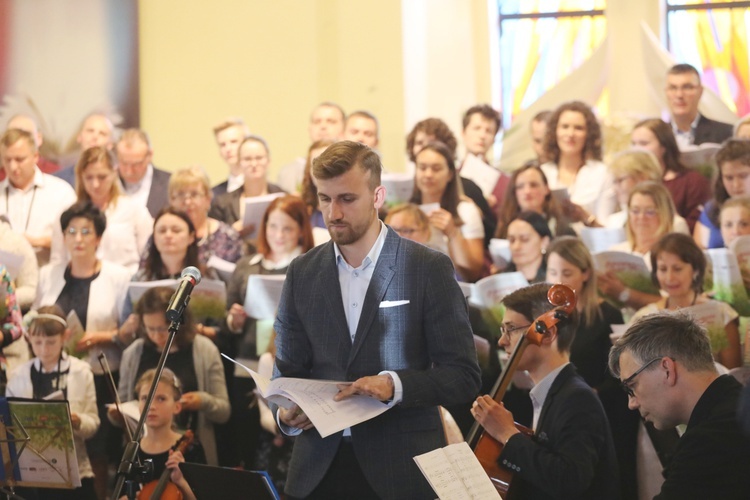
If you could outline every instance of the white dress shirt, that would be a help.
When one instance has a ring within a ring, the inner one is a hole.
[[[530,390],[530,397],[533,407],[533,424],[532,429],[536,430],[540,416],[542,408],[552,384],[559,374],[569,363],[568,362],[555,369],[549,373],[538,383]]]

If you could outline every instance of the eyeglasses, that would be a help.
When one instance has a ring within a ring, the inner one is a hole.
[[[664,357],[658,357],[649,361],[627,378],[621,381],[621,385],[623,389],[629,397],[634,397],[634,392],[631,386],[632,383],[637,376],[652,364],[662,359]]]
[[[673,94],[681,91],[684,93],[690,93],[696,91],[700,86],[693,84],[685,84],[680,86],[672,85],[667,86],[666,89],[667,93],[671,93]]]
[[[79,230],[73,227],[69,227],[66,231],[66,234],[71,235],[69,236],[75,237],[79,233],[82,237],[86,237],[95,233],[94,232],[93,230],[89,228],[82,228]]]
[[[652,218],[657,217],[658,213],[656,209],[646,209],[632,208],[628,210],[631,216],[636,217],[642,215],[645,217]]]
[[[532,324],[528,324],[523,326],[514,326],[516,327],[509,326],[505,324],[501,324],[500,329],[501,336],[505,336],[506,335],[510,337],[511,334],[517,331],[523,330],[529,328]]]
[[[191,192],[178,192],[173,194],[172,198],[175,200],[183,201],[203,198],[206,195],[202,192],[193,191]]]

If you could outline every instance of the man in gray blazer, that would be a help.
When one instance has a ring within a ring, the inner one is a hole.
[[[118,166],[118,173],[124,193],[134,200],[146,206],[152,217],[156,216],[161,209],[169,204],[168,193],[168,186],[171,174],[166,171],[158,169],[152,165],[153,150],[150,140],[145,131],[136,128],[132,128],[124,131],[117,143],[115,148]]]
[[[446,256],[398,236],[376,216],[385,199],[385,188],[379,184],[382,167],[379,156],[368,147],[348,140],[331,145],[314,163],[313,170],[322,212],[332,240],[294,260],[288,270],[276,321],[276,376],[353,381],[336,396],[339,400],[357,393],[374,397],[392,408],[373,419],[323,439],[300,409],[273,408],[283,432],[297,435],[285,491],[292,498],[435,498],[434,493],[414,462],[412,457],[446,445],[438,406],[467,402],[478,394],[480,378],[465,301],[457,283],[452,263]]]

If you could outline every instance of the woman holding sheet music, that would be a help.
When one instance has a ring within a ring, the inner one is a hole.
[[[634,315],[633,320],[643,316],[663,310],[675,310],[708,303],[716,304],[721,323],[718,328],[707,325],[715,360],[730,369],[742,365],[739,335],[739,324],[738,313],[730,306],[723,302],[712,300],[702,293],[707,263],[704,253],[689,236],[676,233],[664,235],[653,247],[650,258],[652,265],[651,275],[653,280],[667,296],[641,309]]]
[[[473,282],[480,278],[484,261],[484,231],[481,212],[471,200],[463,196],[453,157],[448,147],[438,142],[430,142],[416,156],[415,186],[411,202],[420,205],[438,206],[427,209],[432,229],[432,235],[429,246],[449,255],[460,277],[465,281]]]
[[[545,175],[536,162],[532,161],[525,164],[513,172],[500,211],[495,237],[506,239],[510,222],[522,211],[532,211],[543,215],[552,234],[556,236],[565,235],[576,235],[568,224],[557,201],[552,195]]]
[[[284,275],[291,260],[313,248],[313,238],[306,204],[296,196],[285,196],[273,200],[264,214],[258,240],[258,253],[241,259],[237,264],[227,290],[227,303],[231,304],[227,317],[227,334],[234,338],[228,354],[241,360],[246,365],[256,370],[259,357],[258,351],[257,320],[248,316],[244,308],[248,290],[248,280],[251,275]],[[260,428],[257,409],[248,407],[253,398],[254,383],[244,372],[232,382],[232,425],[235,430],[236,458],[247,466],[251,463]],[[260,346],[261,352],[265,352],[265,346]],[[248,431],[248,424],[254,423]]]
[[[192,429],[203,446],[208,465],[218,465],[218,460],[214,425],[226,422],[231,414],[223,368],[218,349],[211,341],[197,333],[191,309],[187,308],[184,314],[183,323],[178,331],[165,365],[175,373],[182,384],[183,393],[180,400],[182,412],[176,420],[181,429]],[[120,397],[124,402],[136,398],[135,384],[143,373],[156,366],[168,339],[168,322],[165,312],[168,308],[174,290],[167,287],[155,287],[146,291],[137,304],[136,308],[141,336],[123,354],[118,391]]]
[[[243,170],[244,176],[244,182],[243,187],[232,192],[218,196],[212,204],[209,215],[232,226],[244,239],[257,228],[243,226],[245,207],[245,199],[277,193],[284,193],[283,189],[276,185],[268,182],[266,176],[270,161],[270,152],[267,142],[261,136],[251,135],[245,138],[238,148],[239,163]]]
[[[104,404],[114,402],[106,377],[97,358],[100,353],[105,353],[114,377],[118,376],[122,349],[132,341],[133,337],[128,329],[119,327],[119,322],[124,306],[131,272],[119,265],[97,258],[97,251],[106,226],[106,217],[93,203],[86,201],[75,203],[61,215],[60,219],[66,248],[71,262],[51,264],[40,271],[38,295],[34,304],[34,310],[42,305],[58,304],[68,319],[74,311],[82,328],[80,337],[74,345],[77,353],[87,353],[88,361],[94,373],[94,380],[100,417],[105,421],[106,410]],[[94,437],[86,443],[94,472],[97,491],[105,491],[108,477],[108,456],[115,456],[119,453],[120,435],[104,422]]]
[[[638,414],[627,409],[627,395],[622,391],[617,379],[612,376],[607,369],[610,349],[612,345],[609,335],[612,331],[612,325],[620,325],[624,323],[622,314],[618,309],[598,297],[596,276],[593,259],[589,251],[580,239],[572,236],[563,236],[554,240],[548,249],[546,282],[561,283],[570,287],[576,292],[579,321],[575,336],[570,348],[570,359],[583,379],[599,396],[613,432],[613,438],[620,468],[621,484],[631,490],[622,496],[629,499],[635,496],[636,465],[635,448],[637,434]]]
[[[227,224],[223,222],[208,216],[213,194],[208,176],[202,168],[195,166],[182,169],[172,174],[168,186],[168,193],[171,206],[186,213],[195,227],[198,250],[198,258],[200,262],[206,263],[210,257],[215,256],[226,261],[234,263],[243,255],[243,244],[238,232]]]
[[[643,257],[647,266],[651,266],[650,254],[651,248],[658,240],[662,236],[673,231],[673,223],[675,215],[675,210],[670,194],[663,185],[655,182],[647,181],[634,186],[630,194],[628,204],[628,216],[626,224],[626,231],[627,241],[613,246],[609,250],[625,252]],[[598,278],[600,293],[616,299],[627,306],[636,309],[643,307],[660,299],[660,295],[652,295],[625,286],[615,274],[611,273],[599,273]]]

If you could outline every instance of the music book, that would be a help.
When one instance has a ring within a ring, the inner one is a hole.
[[[472,295],[470,301],[475,305],[482,308],[490,308],[499,305],[503,298],[507,295],[519,289],[530,285],[521,272],[508,272],[493,275],[483,278],[475,283]]]
[[[236,267],[236,263],[229,262],[214,255],[212,255],[206,263],[207,267],[215,270],[221,280],[228,284]]]
[[[505,269],[511,261],[510,243],[507,239],[491,238],[489,245],[489,252],[493,263],[499,270]]]
[[[247,234],[245,238],[252,240],[256,240],[261,225],[264,214],[271,202],[276,198],[287,195],[284,193],[274,193],[272,194],[243,198],[239,201],[244,202],[244,215],[242,223],[243,227],[253,226],[252,231]]]
[[[323,438],[373,418],[385,412],[390,408],[387,404],[373,398],[362,395],[355,395],[337,402],[332,399],[339,391],[339,387],[352,384],[347,381],[329,381],[283,377],[271,380],[256,372],[222,353],[223,357],[244,368],[253,378],[260,393],[266,400],[279,406],[288,409],[297,404],[305,413]]]
[[[471,449],[466,442],[453,444],[415,457],[413,457],[423,475],[428,481],[440,500],[479,500],[502,499]]]
[[[741,316],[750,316],[750,300],[742,278],[743,272],[747,273],[747,265],[750,258],[750,250],[745,246],[750,238],[741,236],[730,245],[732,250],[724,248],[710,249],[706,251],[709,265],[706,275],[707,286],[703,286],[714,299],[729,303]],[[736,241],[744,239],[744,241]]]
[[[625,241],[626,237],[624,228],[599,227],[582,227],[580,231],[580,237],[584,244],[592,254],[605,251],[615,245]]]
[[[259,320],[268,319],[275,319],[285,279],[285,275],[252,275],[248,276],[244,308],[248,316]]]
[[[223,321],[226,315],[226,285],[223,281],[214,279],[202,279],[195,287],[192,292],[190,300],[189,307],[196,320],[200,322],[208,318],[215,318]],[[159,286],[163,286],[176,289],[180,281],[176,279],[167,279],[162,280],[139,282],[130,282],[128,288],[128,294],[134,306],[144,293],[149,289]]]
[[[606,251],[593,254],[595,268],[597,272],[602,273],[612,272],[626,287],[645,293],[655,295],[659,295],[659,290],[651,279],[651,274],[642,257],[624,252],[618,251]],[[625,305],[620,303],[617,297],[612,297],[606,296],[607,300],[613,303],[616,307],[621,308]]]
[[[481,190],[485,198],[493,194],[494,189],[498,182],[502,174],[499,170],[486,163],[476,155],[468,154],[465,159],[460,169],[460,175],[474,182]]]
[[[82,324],[77,314],[73,308],[69,313],[66,320],[70,333],[70,337],[65,343],[64,349],[67,353],[80,359],[86,359],[88,356],[88,351],[79,351],[76,347],[78,342],[85,334]]]
[[[386,189],[386,203],[393,205],[408,202],[411,198],[414,188],[414,174],[404,173],[383,173],[381,176],[381,183]]]

